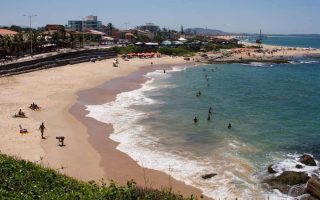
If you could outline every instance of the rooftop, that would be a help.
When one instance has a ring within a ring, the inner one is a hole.
[[[0,34],[1,36],[8,35],[14,35],[18,33],[18,32],[13,31],[6,29],[0,29]]]

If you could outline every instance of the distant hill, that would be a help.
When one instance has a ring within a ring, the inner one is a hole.
[[[204,35],[225,35],[229,33],[224,32],[224,31],[212,29],[200,28],[187,28],[189,29],[185,29],[185,33],[187,34]]]

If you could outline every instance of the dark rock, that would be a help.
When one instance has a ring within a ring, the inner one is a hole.
[[[304,155],[299,158],[299,162],[300,162],[308,166],[317,166],[315,161],[313,157],[309,155],[306,154]]]
[[[274,166],[272,164],[268,166],[268,173],[272,174],[277,173],[272,167]]]
[[[319,199],[320,199],[320,179],[318,178],[311,178],[308,182],[306,192]]]
[[[217,175],[216,173],[209,173],[211,174],[206,174],[201,176],[203,180],[204,179],[209,179]]]
[[[302,165],[298,164],[296,166],[297,169],[302,169],[304,167]]]
[[[288,194],[290,188],[295,185],[299,185],[307,183],[310,178],[306,173],[302,172],[299,172],[287,171],[285,172],[284,172],[280,175],[274,178],[268,179],[263,182],[267,183],[270,187],[272,189],[277,189],[283,193],[286,194]]]

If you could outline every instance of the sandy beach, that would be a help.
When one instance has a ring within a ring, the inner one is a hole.
[[[137,88],[145,81],[142,74],[160,67],[165,68],[176,65],[184,65],[189,64],[181,58],[164,57],[150,59],[133,59],[129,61],[120,60],[119,68],[112,67],[113,60],[105,60],[94,63],[84,63],[38,71],[0,79],[1,94],[0,99],[0,123],[1,134],[0,149],[2,153],[18,156],[20,158],[32,161],[57,170],[78,179],[86,181],[103,179],[107,181],[112,179],[121,184],[125,184],[127,180],[134,179],[140,186],[150,186],[154,188],[164,188],[172,186],[174,191],[187,195],[193,194],[200,196],[201,192],[195,188],[187,186],[181,182],[173,180],[164,173],[152,170],[143,169],[127,155],[116,150],[117,144],[107,137],[112,131],[112,125],[103,124],[85,116],[84,104],[104,103],[114,99],[117,93]],[[15,118],[11,117],[21,108],[26,114],[28,118]],[[39,128],[42,121],[46,127],[44,135],[46,139],[41,140]],[[59,147],[56,137],[65,136],[65,147]],[[33,111],[27,107],[33,102],[41,107],[41,111]],[[19,134],[19,123],[24,128],[28,129],[29,133],[25,135]]]
[[[85,116],[89,113],[85,109],[85,105],[99,105],[114,100],[119,93],[139,88],[146,79],[143,74],[158,69],[169,68],[176,65],[193,65],[193,61],[185,61],[182,57],[176,58],[166,56],[161,58],[143,59],[134,58],[129,61],[120,60],[119,67],[112,67],[113,59],[99,61],[94,63],[90,62],[48,69],[19,75],[0,78],[0,118],[1,122],[0,126],[1,134],[0,149],[2,153],[12,155],[44,165],[81,180],[87,181],[104,179],[106,181],[113,180],[124,185],[128,180],[133,179],[141,186],[146,186],[156,188],[165,188],[172,187],[174,191],[187,195],[195,194],[197,196],[201,196],[201,191],[174,180],[165,173],[140,167],[137,163],[124,153],[116,150],[117,144],[108,137],[113,131],[111,124],[105,124]],[[301,49],[287,50],[289,56],[304,56],[307,50]],[[47,138],[42,140],[38,129],[42,121],[46,125],[46,130],[44,136]],[[27,118],[15,118],[11,117],[21,109],[26,113]],[[33,111],[27,107],[33,102],[41,107],[41,111]],[[64,136],[66,146],[59,147],[56,137]],[[244,56],[248,53],[244,51],[239,53],[234,53],[230,59],[237,60],[239,56]],[[19,124],[30,132],[25,135],[19,134]],[[280,50],[275,56],[283,55]],[[264,48],[280,48],[267,46]],[[269,55],[260,54],[265,58]],[[311,50],[317,53],[320,50]]]

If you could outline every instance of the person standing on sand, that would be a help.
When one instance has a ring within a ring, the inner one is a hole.
[[[43,137],[44,131],[46,128],[44,125],[43,121],[42,123],[39,128],[39,129],[41,132],[41,138],[44,139],[45,139],[44,135]]]

